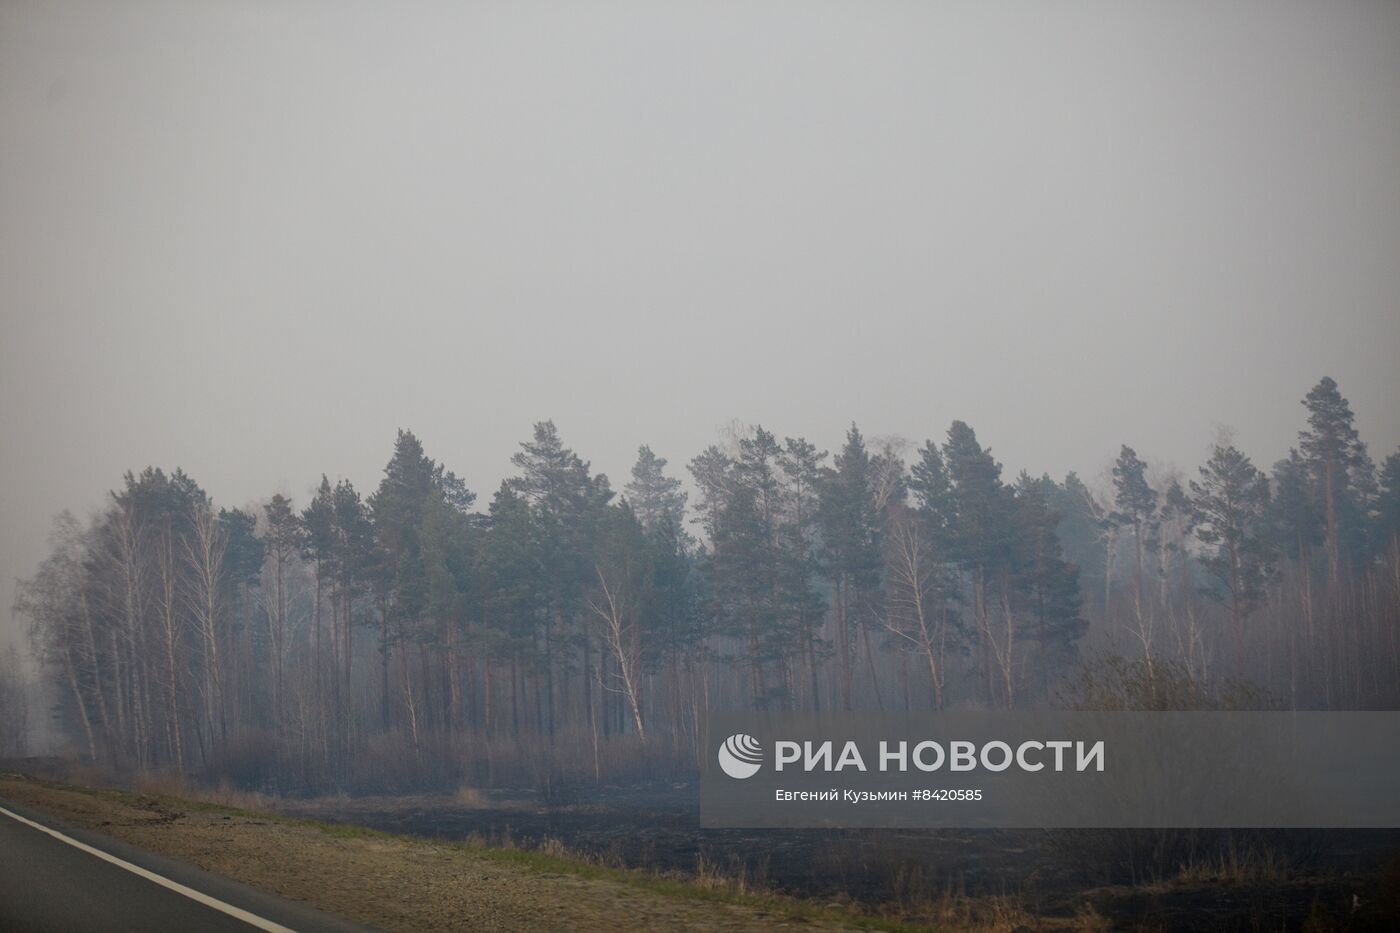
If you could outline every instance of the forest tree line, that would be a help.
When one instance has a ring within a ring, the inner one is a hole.
[[[553,422],[540,422],[512,459],[515,472],[480,509],[475,492],[401,430],[377,487],[368,494],[326,477],[302,504],[279,494],[248,508],[218,507],[190,475],[153,468],[130,474],[90,522],[59,516],[48,557],[16,598],[63,726],[82,754],[104,767],[224,776],[264,789],[397,788],[463,781],[521,781],[563,771],[603,779],[692,766],[707,709],[920,709],[1053,706],[1085,656],[1109,653],[1151,671],[1169,666],[1204,684],[1234,678],[1293,708],[1393,708],[1400,692],[1400,451],[1374,466],[1336,383],[1325,378],[1307,394],[1298,445],[1266,474],[1224,436],[1190,477],[1155,469],[1124,445],[1100,490],[1072,474],[1008,477],[968,424],[955,420],[944,437],[914,446],[896,438],[869,444],[853,424],[835,453],[754,426],[689,461],[694,503],[668,462],[643,445],[622,491],[565,445]]]

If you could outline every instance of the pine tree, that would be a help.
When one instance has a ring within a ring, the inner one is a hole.
[[[1087,623],[1080,615],[1081,602],[1077,567],[1065,559],[1058,534],[1060,516],[1050,505],[1056,485],[1047,475],[1036,480],[1023,472],[1019,478],[1015,496],[1018,552],[1016,576],[1018,589],[1026,605],[1030,632],[1038,644],[1042,691],[1048,691],[1052,672],[1065,668],[1077,658],[1077,642],[1087,629]]]
[[[332,647],[343,674],[344,697],[348,702],[351,688],[354,654],[354,606],[357,599],[373,587],[384,588],[396,565],[378,545],[373,515],[354,486],[347,480],[339,480],[333,490],[331,500],[333,539],[330,565],[334,574],[332,634]],[[381,641],[382,662],[387,666],[388,646],[387,637]],[[347,712],[337,701],[336,710],[343,726]]]
[[[304,544],[304,531],[290,500],[278,492],[264,506],[265,533],[263,538],[267,556],[263,573],[271,575],[270,585],[263,588],[267,596],[268,646],[272,669],[272,709],[271,718],[274,730],[280,732],[285,715],[285,668],[288,646],[290,584],[295,560]]]
[[[437,489],[435,482],[436,465],[425,455],[421,442],[409,431],[399,430],[393,454],[385,467],[383,479],[367,503],[378,545],[382,549],[384,562],[380,574],[383,602],[401,639],[421,616],[426,602],[426,568],[423,561],[421,535],[422,523]]]
[[[446,700],[428,708],[435,725],[444,725],[455,734],[467,709],[464,681],[464,667],[473,624],[479,622],[480,584],[476,551],[480,545],[480,519],[460,504],[475,499],[469,492],[463,497],[450,495],[444,487],[442,493],[430,499],[422,529],[422,554],[426,577],[426,625],[422,633],[427,643],[422,650],[430,652],[440,665],[447,690]]]
[[[478,557],[479,570],[485,594],[482,599],[484,624],[480,637],[482,652],[492,659],[510,662],[509,704],[510,708],[510,734],[517,737],[521,731],[523,696],[521,681],[522,665],[536,666],[535,650],[547,618],[548,595],[545,591],[536,524],[528,502],[507,482],[503,482],[490,503],[487,533]],[[494,732],[498,716],[492,706],[492,692],[488,687],[485,692],[486,708],[483,714],[487,732]]]
[[[962,421],[953,421],[943,451],[951,489],[950,553],[971,580],[974,624],[978,635],[979,660],[986,702],[1014,706],[1015,684],[1016,622],[1011,611],[1011,571],[1015,540],[1014,503],[1010,492],[1000,479],[1001,468],[988,449],[982,449],[972,428]]]
[[[511,461],[521,473],[510,481],[511,485],[530,505],[536,526],[542,584],[539,589],[549,597],[549,619],[543,630],[544,712],[548,733],[552,740],[556,727],[555,668],[564,675],[563,692],[567,697],[572,655],[581,648],[585,672],[592,670],[593,641],[578,628],[585,592],[596,579],[590,556],[593,527],[613,494],[606,474],[591,475],[589,464],[564,445],[553,421],[535,423],[531,441],[523,443]],[[594,714],[592,692],[584,688],[585,707],[591,719]]]
[[[437,708],[428,702],[428,645],[442,646],[450,695],[445,705],[447,725],[455,728],[461,700],[456,646],[463,622],[464,602],[471,587],[467,534],[469,526],[464,517],[475,497],[455,475],[427,456],[420,441],[410,431],[400,430],[379,487],[366,504],[376,547],[365,550],[365,556],[379,558],[375,574],[381,613],[381,716],[387,728],[390,714],[389,665],[393,647],[398,646],[403,695],[411,731],[416,741],[421,723],[434,726]],[[407,655],[413,647],[417,647],[423,681],[415,688]],[[349,523],[357,523],[356,503],[348,503]],[[346,611],[347,647],[350,628],[348,605]],[[419,690],[425,701],[420,715],[418,703]]]
[[[1146,465],[1129,446],[1123,445],[1112,471],[1115,493],[1115,508],[1109,519],[1120,527],[1130,527],[1133,533],[1134,545],[1134,616],[1138,637],[1143,645],[1146,656],[1150,659],[1152,650],[1153,618],[1151,607],[1145,604],[1145,580],[1146,554],[1158,531],[1157,511],[1158,505],[1157,493],[1146,481]]]
[[[1106,582],[1106,560],[1104,536],[1103,508],[1089,489],[1075,472],[1071,472],[1050,491],[1050,507],[1062,517],[1057,531],[1066,559],[1078,567],[1082,592],[1097,594],[1096,601],[1101,601]],[[1107,607],[1105,602],[1100,608],[1106,612]]]
[[[656,457],[649,446],[643,445],[638,449],[638,458],[631,471],[632,478],[624,490],[631,507],[644,528],[650,531],[663,522],[669,522],[677,527],[683,527],[686,494],[681,488],[680,480],[664,475],[667,459]]]
[[[805,686],[798,690],[791,661],[785,663],[785,680],[788,694],[809,693],[812,708],[821,709],[821,694],[817,665],[826,652],[820,634],[827,604],[812,586],[820,568],[818,553],[820,538],[819,519],[823,461],[827,455],[805,439],[788,437],[777,459],[782,488],[783,511],[777,539],[781,638],[785,645],[784,658],[794,655],[800,657]]]
[[[1320,506],[1330,587],[1336,588],[1343,559],[1343,539],[1357,532],[1353,509],[1349,507],[1349,501],[1354,494],[1356,474],[1365,461],[1349,403],[1342,397],[1334,380],[1325,376],[1306,396],[1302,402],[1308,413],[1308,427],[1299,434],[1299,449],[1311,475],[1316,499]]]
[[[835,639],[843,709],[852,710],[852,685],[857,636],[868,640],[867,628],[878,600],[880,554],[879,527],[871,462],[859,429],[853,424],[847,433],[845,443],[834,459],[833,468],[825,471],[821,485],[820,515],[823,565],[832,584]]]
[[[229,623],[227,635],[228,647],[232,653],[229,669],[230,694],[235,707],[242,700],[247,706],[258,705],[259,696],[243,687],[248,673],[245,664],[238,662],[247,660],[248,650],[241,650],[241,646],[251,647],[260,639],[261,631],[255,629],[253,617],[257,600],[253,594],[259,585],[261,572],[266,555],[264,541],[256,535],[257,520],[254,513],[238,509],[221,508],[218,512],[217,522],[225,541],[222,582]]]
[[[681,481],[665,475],[666,459],[657,457],[647,445],[641,445],[632,473],[632,479],[625,488],[626,500],[644,529],[648,567],[647,605],[643,613],[644,623],[648,623],[642,661],[646,670],[664,664],[673,725],[679,723],[681,702],[680,683],[682,657],[689,652],[701,637],[700,615],[695,611],[694,591],[690,577],[693,540],[685,529],[686,493],[681,490]]]
[[[924,520],[935,544],[945,550],[952,543],[955,519],[955,506],[950,478],[941,451],[934,441],[928,440],[921,449],[919,459],[911,468],[908,484],[914,495],[916,505]]]
[[[784,699],[784,687],[771,684],[770,668],[783,659],[784,646],[779,638],[781,563],[778,535],[781,508],[777,461],[780,449],[773,435],[758,426],[751,437],[740,439],[738,456],[722,473],[719,505],[711,533],[710,591],[720,630],[746,643],[753,704],[759,709]]]
[[[1379,492],[1376,503],[1375,531],[1373,537],[1381,553],[1389,553],[1394,557],[1400,557],[1400,449],[1385,458],[1379,476]]]
[[[1309,466],[1296,449],[1291,449],[1288,458],[1275,463],[1273,474],[1273,492],[1271,500],[1271,529],[1275,537],[1275,545],[1284,555],[1306,567],[1313,548],[1322,543],[1324,536],[1323,522],[1316,495],[1318,491],[1312,484]]]
[[[1233,636],[1235,670],[1243,670],[1243,624],[1264,597],[1264,585],[1271,573],[1274,556],[1267,533],[1267,515],[1270,499],[1269,485],[1263,474],[1255,468],[1248,457],[1232,445],[1216,444],[1209,461],[1199,469],[1200,480],[1190,482],[1193,532],[1206,549],[1200,556],[1200,563],[1218,584],[1209,593],[1227,604],[1230,611]]]
[[[319,719],[318,731],[324,728],[327,684],[327,653],[333,644],[333,632],[328,632],[324,612],[327,594],[333,585],[335,561],[336,536],[334,490],[324,473],[319,485],[309,504],[301,513],[303,558],[311,563],[314,577],[314,593],[310,640],[312,676],[313,706]],[[332,670],[330,682],[339,681]]]

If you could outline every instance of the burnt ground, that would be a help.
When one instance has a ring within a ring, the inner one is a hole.
[[[933,905],[958,898],[1002,899],[1031,916],[1069,918],[1089,912],[1107,919],[1110,928],[1197,929],[1392,929],[1400,927],[1400,831],[1077,832],[957,830],[701,830],[695,785],[669,783],[627,787],[553,789],[552,793],[500,790],[399,797],[336,797],[281,801],[276,807],[286,813],[422,837],[530,847],[557,845],[613,865],[684,874],[715,873],[818,902],[855,903],[878,912],[922,918]]]
[[[580,793],[576,802],[546,806],[534,792],[478,791],[466,802],[454,794],[395,797],[336,797],[282,801],[278,810],[323,821],[351,823],[403,834],[454,840],[477,838],[488,843],[537,847],[553,839],[570,849],[615,864],[667,872],[695,872],[700,864],[805,897],[845,896],[860,900],[891,900],[901,892],[890,889],[891,874],[917,865],[920,879],[904,878],[905,887],[919,881],[973,893],[999,893],[1047,861],[1039,833],[953,831],[701,829],[692,786],[608,787]],[[1068,885],[1070,878],[1045,879]]]
[[[1300,930],[1309,933],[1400,929],[1400,830],[1177,832],[1035,831],[701,830],[695,784],[659,782],[632,786],[467,790],[458,793],[282,798],[224,790],[180,789],[203,800],[414,837],[578,854],[596,863],[786,894],[819,904],[958,930]],[[111,776],[64,774],[68,766],[28,759],[13,768],[53,779],[112,785]]]

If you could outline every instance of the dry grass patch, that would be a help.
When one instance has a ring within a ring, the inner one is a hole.
[[[801,926],[803,930],[912,929],[897,922],[824,909],[794,899],[701,887],[683,880],[612,868],[582,860],[556,842],[545,850],[489,849],[397,836],[353,826],[323,824],[228,806],[215,791],[206,802],[160,793],[95,790],[9,777],[0,778],[0,796],[237,880],[386,930],[459,929],[525,929],[599,931],[667,929],[757,931]]]

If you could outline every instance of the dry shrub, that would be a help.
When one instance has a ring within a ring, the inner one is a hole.
[[[941,895],[911,907],[905,916],[915,918],[937,929],[949,928],[970,933],[1008,933],[1036,928],[1037,917],[1027,908],[1024,897],[1014,894],[1002,894],[971,898],[950,886]]]
[[[749,866],[744,859],[735,853],[729,853],[728,859],[721,859],[701,848],[697,855],[693,882],[703,888],[739,895],[758,893],[770,893],[766,874],[767,864],[766,859],[756,867]]]
[[[1084,660],[1067,680],[1059,693],[1060,704],[1069,709],[1087,711],[1143,711],[1148,712],[1229,710],[1236,711],[1280,709],[1280,704],[1267,691],[1246,680],[1231,678],[1211,681],[1198,677],[1182,662],[1175,660],[1132,658],[1111,654],[1101,654]]]
[[[195,795],[197,799],[223,806],[247,810],[272,810],[278,798],[261,792],[241,789],[235,786],[227,777],[221,779],[215,787],[198,791]]]
[[[1258,837],[1239,839],[1232,835],[1223,848],[1199,859],[1183,864],[1176,880],[1188,883],[1253,883],[1257,882],[1280,883],[1287,880],[1290,867],[1288,856],[1277,847]]]
[[[571,849],[560,840],[551,836],[546,836],[541,841],[538,848],[540,852],[551,857],[560,858],[586,860],[585,857]]]

